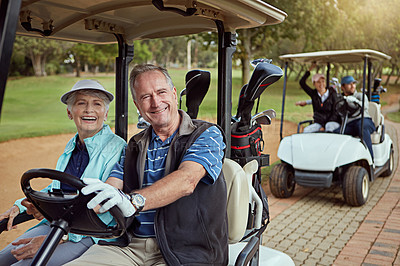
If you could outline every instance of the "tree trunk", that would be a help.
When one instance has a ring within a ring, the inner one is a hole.
[[[395,64],[392,64],[391,71],[387,77],[386,81],[384,85],[387,86],[389,83],[390,78],[393,74],[396,66]]]
[[[42,55],[41,58],[42,58],[41,61],[41,76],[47,76],[47,73],[45,68],[46,64],[46,55]]]
[[[75,60],[75,65],[76,77],[81,77],[81,64],[80,59],[76,57]]]
[[[250,59],[252,55],[251,46],[251,37],[250,33],[248,29],[245,29],[241,31],[243,38],[243,45],[244,53],[241,59],[242,67],[242,84],[247,84],[250,78]]]
[[[296,82],[299,81],[300,77],[305,74],[303,74],[304,69],[304,65],[301,65],[301,68],[295,79]]]
[[[32,62],[32,66],[33,66],[35,76],[42,76],[41,58],[41,56],[37,54],[34,54],[31,50],[30,52],[30,57]]]
[[[398,66],[397,68],[397,77],[394,83],[396,85],[397,85],[400,79],[400,69]]]
[[[187,69],[188,71],[191,70],[191,42],[190,38],[187,42]]]

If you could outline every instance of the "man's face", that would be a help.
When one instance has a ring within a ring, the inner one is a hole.
[[[343,92],[345,96],[353,95],[355,91],[356,87],[356,83],[354,82],[352,82],[348,84],[342,84],[342,86],[341,87]]]
[[[150,123],[155,131],[165,129],[169,129],[179,123],[179,116],[177,108],[177,97],[176,88],[171,88],[168,84],[165,76],[159,71],[151,71],[140,74],[136,79],[134,85],[135,91],[135,97],[134,102],[143,118]]]

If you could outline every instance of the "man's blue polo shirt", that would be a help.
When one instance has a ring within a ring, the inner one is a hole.
[[[212,185],[218,177],[222,169],[222,160],[224,155],[223,151],[225,146],[221,132],[217,127],[213,126],[202,133],[185,154],[182,161],[193,161],[202,165],[208,173],[206,175],[201,181]],[[148,147],[144,173],[143,188],[151,185],[163,177],[164,177],[164,173],[167,154],[171,143],[177,131],[163,142],[153,131],[151,140]],[[140,224],[135,231],[135,235],[138,237],[155,237],[154,224],[154,218],[156,210],[147,210],[140,213],[137,217]],[[123,168],[125,156],[121,156],[120,163],[116,164],[110,175],[111,176],[123,179]]]

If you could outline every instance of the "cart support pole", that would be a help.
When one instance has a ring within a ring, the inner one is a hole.
[[[371,89],[372,77],[372,63],[369,59],[368,61],[368,76],[367,83],[368,91],[367,89],[368,95],[367,93],[368,97],[369,102],[371,99],[372,93]]]
[[[225,155],[228,158],[230,158],[231,150],[231,121],[232,113],[231,115],[232,101],[232,56],[236,49],[237,42],[235,33],[225,32],[224,26],[222,21],[216,21],[218,32],[218,88],[217,111],[217,123],[223,130],[226,137],[226,146],[227,144]]]
[[[366,83],[366,74],[368,59],[368,57],[365,57],[364,62],[363,79],[363,86],[362,103],[362,107],[361,112],[362,110],[361,117],[361,130],[360,135],[361,141],[363,141],[363,137],[364,119],[364,110],[365,106],[364,102],[366,91],[365,87]]]
[[[129,78],[128,74],[129,66],[134,54],[134,45],[128,45],[123,35],[119,34],[115,34],[118,44],[119,55],[116,59],[116,71],[115,112],[115,133],[119,136],[125,140],[127,140],[128,122],[128,110],[129,86],[128,84]]]
[[[282,110],[281,117],[280,134],[280,140],[282,140],[283,136],[283,128],[284,116],[285,98],[286,93],[287,77],[287,73],[288,63],[286,60],[285,64],[284,73],[284,81],[282,97]]]
[[[15,39],[16,29],[18,21],[20,8],[21,4],[21,0],[2,0],[0,8],[0,71],[0,116],[1,114],[2,106],[4,98],[5,91],[8,75],[9,66],[13,49],[13,44]]]
[[[326,78],[326,88],[329,88],[330,74],[330,64],[328,61],[327,65]]]

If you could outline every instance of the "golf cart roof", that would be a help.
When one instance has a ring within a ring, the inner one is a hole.
[[[20,16],[20,23],[17,28],[17,34],[20,35],[40,37],[48,33],[48,38],[62,40],[101,44],[117,42],[112,33],[124,35],[128,42],[140,39],[148,39],[193,34],[208,31],[216,31],[217,27],[214,21],[219,20],[223,22],[226,31],[234,32],[236,29],[251,28],[280,23],[286,18],[287,14],[261,0],[131,0],[76,0],[72,1],[58,0],[22,0]],[[24,22],[30,23],[32,30],[28,31],[20,25]],[[158,9],[167,9],[173,12],[162,12]]]
[[[309,63],[313,62],[322,63],[355,63],[362,62],[366,57],[371,60],[390,60],[391,57],[383,53],[374,50],[366,49],[354,49],[352,50],[342,50],[324,51],[304,53],[292,54],[288,54],[280,56],[279,58],[284,61],[291,61],[299,63]]]

